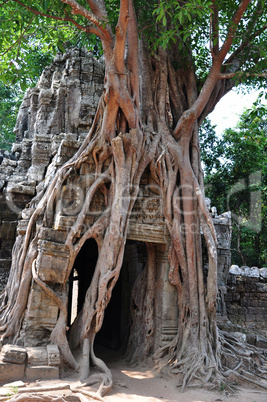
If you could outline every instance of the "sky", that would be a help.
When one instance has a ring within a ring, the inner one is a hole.
[[[228,94],[223,97],[216,106],[214,110],[208,117],[211,121],[213,125],[217,125],[216,132],[219,136],[227,128],[234,128],[239,120],[239,115],[243,112],[244,108],[250,108],[257,98],[260,91],[252,91],[248,94],[243,94],[236,92],[238,91],[231,90]]]

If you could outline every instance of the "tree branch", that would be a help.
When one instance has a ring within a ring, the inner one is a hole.
[[[265,25],[254,33],[247,37],[241,44],[224,63],[224,67],[228,67],[228,65],[234,62],[239,54],[250,44],[252,39],[259,36],[261,34],[267,29],[267,24],[265,24]]]
[[[212,8],[213,14],[211,11],[211,38],[210,36],[211,43],[211,47],[210,45],[212,55],[214,56],[215,55],[219,52],[219,25],[218,12],[218,8],[215,0],[212,0],[212,5],[211,10]]]
[[[33,8],[28,6],[19,0],[12,0],[15,2],[19,4],[23,7],[27,9],[36,15],[40,15],[49,18],[62,21],[67,21],[69,20],[65,18],[52,15],[41,12]]]
[[[104,36],[108,39],[110,38],[110,33],[107,29],[103,27],[103,25],[100,20],[96,17],[96,15],[92,13],[88,10],[82,6],[75,0],[60,0],[64,3],[69,5],[72,9],[72,13],[75,15],[80,15],[87,19],[88,20],[98,28]]]
[[[95,27],[88,27],[90,26],[84,27],[79,24],[74,20],[65,12],[67,16],[66,18],[62,17],[55,16],[50,14],[44,13],[33,8],[28,6],[19,0],[12,0],[14,1],[34,14],[37,15],[43,16],[52,19],[67,22],[73,23],[78,29],[87,33],[91,33],[95,34],[101,38],[101,31],[99,30]],[[14,44],[8,49],[10,50],[13,46]]]
[[[129,0],[121,0],[120,3],[120,11],[118,21],[116,28],[116,41],[114,51],[115,61],[115,65],[118,73],[124,73],[125,71],[124,55],[125,49],[126,38],[128,22],[129,18]]]
[[[249,4],[251,0],[242,0],[239,6],[230,23],[227,36],[225,41],[218,53],[216,59],[220,62],[222,63],[228,52],[229,51],[233,41],[237,27]]]
[[[236,77],[267,77],[267,72],[257,73],[251,73],[247,72],[235,71],[237,72],[229,73],[220,74],[219,79],[230,79]]]
[[[96,34],[98,36],[101,38],[103,37],[102,33],[97,27],[93,26],[88,26],[84,27],[79,24],[69,16],[67,12],[65,11],[66,16],[67,14],[68,21],[74,24],[78,29],[83,31],[83,32]]]
[[[232,44],[235,33],[238,25],[250,2],[250,0],[242,0],[236,12],[232,18],[229,28],[226,40],[221,48],[218,53],[214,56],[213,60],[213,64],[209,74],[206,80],[196,101],[193,105],[189,110],[185,111],[179,120],[173,132],[174,139],[179,139],[182,135],[191,136],[192,132],[193,125],[195,121],[200,115],[205,107],[209,99],[211,93],[214,87],[220,78],[220,72],[223,61],[227,54]]]
[[[221,64],[216,58],[208,76],[197,99],[194,103],[191,108],[185,111],[179,120],[173,132],[173,137],[177,140],[184,135],[191,137],[192,131],[193,126],[196,120],[200,115],[205,107],[215,86],[218,81],[220,72]]]
[[[102,0],[96,0],[98,1],[92,0],[87,0],[87,2],[90,8],[95,16],[100,19],[106,20],[107,18],[107,13],[104,1]]]
[[[1,53],[2,56],[6,54],[18,43],[19,43],[24,36],[30,26],[32,22],[35,17],[36,16],[33,16],[30,21],[29,23],[23,32],[17,40],[13,43],[12,44],[5,52]]]
[[[133,0],[129,0],[129,14],[128,33],[128,37],[127,41],[128,45],[127,60],[130,77],[131,94],[133,97],[138,111],[139,109],[139,76],[138,71],[139,73],[138,64],[138,37],[137,24],[135,12],[133,2]]]

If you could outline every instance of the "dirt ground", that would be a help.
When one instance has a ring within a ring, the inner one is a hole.
[[[212,402],[220,401],[237,402],[267,402],[267,391],[256,389],[249,389],[241,387],[234,396],[230,396],[223,392],[208,391],[201,389],[197,389],[187,390],[183,393],[177,388],[173,379],[168,379],[161,377],[154,371],[145,367],[134,368],[129,366],[124,359],[115,360],[106,362],[112,373],[114,385],[112,391],[105,397],[105,401],[110,402],[130,401],[135,402]],[[66,383],[74,384],[78,381],[72,377],[54,381],[37,381],[33,383],[27,384],[27,387],[43,387],[48,387]],[[71,392],[70,390],[65,389],[61,390],[45,392],[44,394],[54,395],[70,398]],[[3,400],[3,386],[0,389],[0,400]],[[78,398],[71,399],[66,399],[78,401]]]
[[[143,368],[132,368],[126,365],[125,362],[116,362],[109,365],[113,374],[114,386],[110,394],[105,397],[106,401],[113,402],[121,401],[156,402],[164,401],[165,402],[213,402],[218,401],[241,402],[267,402],[267,391],[262,393],[262,391],[242,388],[233,396],[229,396],[222,392],[214,392],[198,389],[187,390],[182,393],[176,386],[174,380],[159,377],[158,374],[149,369]]]

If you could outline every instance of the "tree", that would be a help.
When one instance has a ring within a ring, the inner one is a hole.
[[[92,155],[95,162],[96,177],[86,196],[86,201],[65,241],[70,253],[68,275],[76,256],[86,239],[94,237],[99,245],[99,256],[93,277],[74,331],[82,346],[81,378],[89,377],[91,364],[97,367],[107,375],[101,393],[107,392],[112,383],[109,370],[95,355],[93,349],[94,339],[102,324],[104,312],[120,272],[129,217],[138,193],[140,179],[147,166],[160,187],[164,205],[164,214],[171,240],[169,255],[170,268],[169,280],[177,289],[179,313],[178,335],[170,345],[157,352],[155,359],[164,359],[171,372],[176,374],[178,384],[184,387],[189,383],[211,385],[223,383],[232,370],[227,369],[221,356],[236,355],[236,374],[242,378],[252,378],[237,372],[241,368],[246,374],[249,369],[249,358],[240,359],[245,353],[232,346],[226,335],[219,335],[216,323],[216,236],[212,221],[205,204],[203,178],[200,160],[198,128],[204,119],[224,94],[243,79],[251,82],[266,76],[265,56],[266,52],[266,25],[264,21],[266,6],[262,0],[251,2],[247,0],[227,2],[190,0],[182,3],[174,1],[144,2],[125,0],[118,2],[99,0],[76,1],[72,0],[33,2],[15,0],[1,6],[13,15],[26,10],[27,27],[37,20],[61,21],[65,29],[70,25],[81,31],[99,36],[105,61],[105,85],[92,128],[80,149],[58,172],[43,194],[36,197],[31,203],[32,213],[25,237],[17,239],[15,247],[17,251],[12,267],[11,278],[2,296],[1,328],[3,341],[15,341],[20,329],[32,278],[56,301],[60,310],[59,318],[51,336],[51,341],[59,346],[62,356],[74,368],[79,368],[70,349],[66,334],[66,280],[59,294],[54,292],[37,276],[35,269],[40,223],[51,228],[55,212],[55,201],[72,170],[79,172],[82,162]],[[99,187],[105,193],[107,208],[93,225],[83,233],[82,228],[86,210]],[[203,231],[209,254],[209,269],[207,278],[203,279],[200,225]],[[144,344],[151,324],[151,316],[142,321]],[[153,265],[153,248],[148,251],[148,266]],[[260,370],[255,362],[255,369],[260,376]],[[152,299],[148,291],[147,303]]]
[[[267,108],[259,98],[253,105],[251,109],[245,109],[235,129],[226,129],[221,139],[217,138],[213,127],[207,121],[201,132],[201,144],[206,175],[205,180],[207,194],[219,208],[221,212],[230,209],[233,214],[233,239],[232,243],[233,253],[233,262],[240,264],[262,266],[266,260],[266,169],[267,163],[266,116]]]

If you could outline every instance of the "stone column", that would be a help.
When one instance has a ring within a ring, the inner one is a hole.
[[[155,339],[155,350],[169,342],[174,338],[177,333],[178,321],[178,316],[177,293],[175,287],[170,284],[168,277],[169,271],[168,252],[168,248],[167,244],[157,244],[157,267],[155,305],[155,326],[156,330]]]

